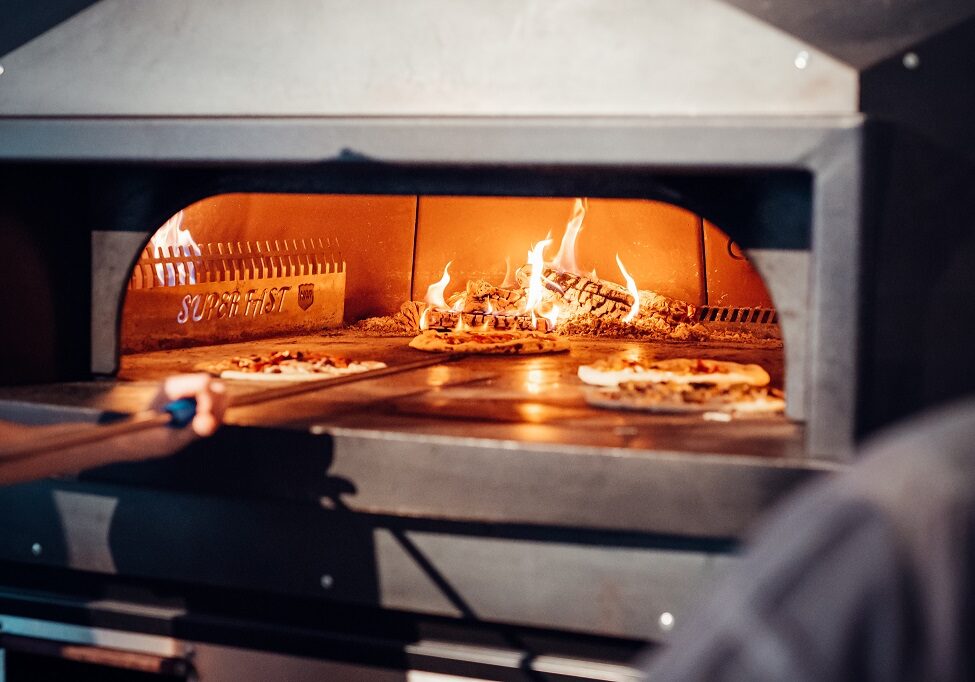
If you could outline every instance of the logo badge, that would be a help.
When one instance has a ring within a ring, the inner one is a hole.
[[[298,288],[298,305],[303,310],[307,310],[312,304],[314,300],[314,284],[310,283],[300,284]]]

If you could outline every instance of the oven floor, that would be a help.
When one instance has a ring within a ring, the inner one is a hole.
[[[802,426],[779,416],[736,418],[729,422],[715,422],[693,415],[658,415],[591,408],[584,403],[576,367],[622,351],[637,357],[667,357],[694,356],[758,363],[769,371],[774,385],[783,385],[782,347],[746,347],[573,338],[570,353],[530,356],[471,356],[452,363],[327,389],[297,397],[235,409],[227,416],[230,424],[308,429],[346,429],[553,444],[791,459],[802,457]],[[353,358],[381,360],[392,366],[427,356],[408,347],[408,338],[374,338],[344,333],[334,336],[293,336],[242,343],[153,352],[123,356],[118,380],[0,389],[0,398],[80,406],[115,411],[136,411],[149,403],[159,379],[172,373],[189,371],[230,356],[291,348],[327,351]],[[230,381],[231,396],[268,389],[268,385]]]

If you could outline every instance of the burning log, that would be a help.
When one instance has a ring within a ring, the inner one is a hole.
[[[417,301],[408,301],[401,306],[399,315],[407,328],[417,331],[423,328],[440,329],[453,329],[460,326],[475,330],[529,330],[550,331],[549,322],[543,318],[532,319],[531,315],[505,315],[483,312],[460,312],[433,308],[426,303]]]
[[[595,279],[589,276],[546,267],[543,272],[543,283],[552,296],[569,307],[563,314],[570,319],[582,315],[605,319],[624,319],[631,311],[635,299],[625,288],[612,282]],[[653,318],[673,326],[678,324],[695,322],[695,307],[691,304],[650,291],[640,291],[640,311],[637,318]],[[523,267],[517,274],[520,284],[528,281],[529,273]]]
[[[485,280],[469,280],[464,291],[453,294],[447,301],[448,306],[456,310],[459,301],[463,301],[462,310],[466,313],[488,313],[511,314],[524,308],[525,295],[523,290],[502,288],[491,284]]]

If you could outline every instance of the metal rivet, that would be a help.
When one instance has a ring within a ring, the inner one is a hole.
[[[673,615],[669,612],[665,612],[660,615],[659,619],[659,623],[660,627],[663,631],[668,632],[672,630],[675,623],[675,619]]]
[[[1,76],[4,72],[4,68],[1,64],[0,66],[0,74]]]
[[[918,55],[914,52],[909,52],[904,55],[902,62],[905,68],[912,70],[918,68],[920,64],[920,59]]]
[[[810,58],[810,53],[804,50],[799,52],[798,52],[794,60],[794,64],[796,68],[801,70],[806,69],[809,64]]]
[[[321,575],[320,584],[323,589],[330,589],[333,585],[334,581],[332,576],[328,574]]]
[[[41,555],[43,550],[42,545],[38,543],[33,543],[31,547],[31,551],[32,555],[36,557]]]

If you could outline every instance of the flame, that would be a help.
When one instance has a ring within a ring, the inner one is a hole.
[[[638,315],[640,304],[640,300],[639,291],[634,280],[629,274],[625,268],[618,254],[616,254],[616,261],[627,284],[627,288],[634,300],[631,310],[627,316],[623,318],[623,322],[630,322]]]
[[[537,243],[528,254],[528,263],[531,268],[527,297],[525,306],[527,310],[531,311],[534,320],[534,309],[542,302],[544,289],[543,282],[543,273],[545,265],[543,254],[545,249],[552,243],[552,239],[546,239]]]
[[[175,257],[196,255],[200,256],[202,252],[188,229],[182,229],[183,211],[179,211],[162,225],[150,239],[150,244],[153,249],[153,253],[156,258],[163,257],[163,248],[169,249],[171,255]],[[156,264],[155,268],[157,279],[157,284],[161,286],[172,286],[190,284],[196,284],[195,265],[191,262],[185,264],[181,262],[174,264]]]
[[[593,269],[589,274],[592,280],[596,281],[598,283],[599,279],[596,268],[593,268]]]
[[[442,278],[437,282],[428,287],[424,300],[427,303],[432,306],[443,309],[448,309],[449,307],[444,299],[444,292],[450,281],[448,270],[453,261],[449,261],[445,267]]]
[[[572,216],[566,226],[565,232],[557,254],[550,264],[553,268],[575,274],[583,274],[576,263],[576,240],[583,226],[583,222],[587,211],[588,203],[586,199],[577,198],[574,204]]]
[[[428,318],[431,308],[425,308],[420,318],[419,327],[421,331],[428,329],[429,325]]]
[[[453,331],[456,332],[468,331],[470,330],[469,326],[465,322],[463,317],[463,313],[458,313],[457,319],[457,323],[455,326]]]
[[[465,310],[467,296],[465,292],[459,297],[452,307],[452,311],[460,313]]]
[[[561,313],[561,308],[558,304],[553,304],[548,312],[542,315],[549,322],[549,330],[555,330]]]

